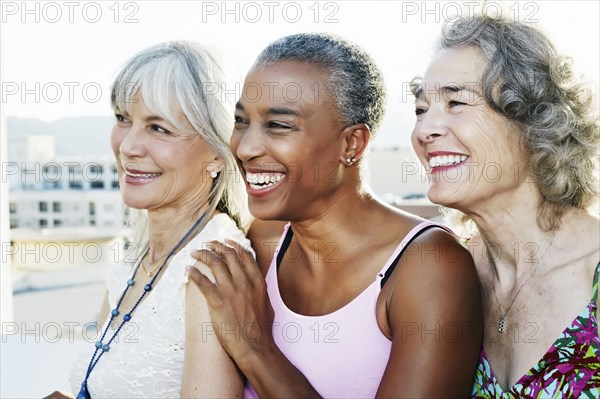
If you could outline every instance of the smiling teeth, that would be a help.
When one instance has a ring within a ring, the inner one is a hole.
[[[429,159],[429,166],[432,168],[441,166],[445,166],[452,165],[465,161],[468,157],[464,155],[443,155],[441,156],[434,156]]]
[[[125,172],[128,176],[136,178],[146,178],[148,179],[159,176],[162,174],[160,173],[135,173],[125,170]]]
[[[249,184],[251,188],[256,189],[264,189],[268,187],[272,186],[282,180],[284,176],[283,174],[271,175],[267,174],[251,173],[246,173],[246,180]]]

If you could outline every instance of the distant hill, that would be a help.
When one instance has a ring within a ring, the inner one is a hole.
[[[403,120],[399,114],[395,113],[387,119],[373,144],[373,151],[369,160],[370,164],[371,184],[376,193],[393,197],[406,195],[419,196],[426,192],[427,188],[426,180],[417,171],[417,161],[410,146],[410,120]],[[51,123],[31,118],[7,117],[8,161],[18,162],[23,160],[11,158],[11,142],[16,142],[28,135],[51,135],[55,137],[55,157],[70,157],[94,159],[113,159],[109,141],[113,123],[113,117],[84,117],[64,118]],[[406,174],[406,169],[412,173]]]
[[[24,136],[31,135],[50,135],[55,137],[55,152],[57,157],[68,156],[94,157],[99,156],[112,156],[109,139],[114,121],[113,117],[96,116],[98,117],[81,117],[65,118],[49,123],[37,119],[29,118],[6,117],[8,158],[11,159],[11,143]]]
[[[60,119],[51,123],[32,118],[7,117],[6,122],[7,129],[8,159],[14,161],[18,161],[11,158],[10,143],[26,135],[51,135],[55,137],[55,152],[57,157],[73,156],[86,157],[112,157],[109,141],[114,120],[113,116],[96,116],[92,117],[73,117]],[[404,117],[400,114],[390,112],[372,144],[374,148],[410,147],[410,134],[412,130],[412,119]]]

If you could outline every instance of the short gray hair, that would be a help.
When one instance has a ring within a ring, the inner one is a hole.
[[[266,65],[286,61],[292,61],[313,64],[322,68],[329,73],[329,84],[331,84],[340,120],[345,127],[361,123],[368,125],[373,135],[379,128],[384,115],[386,93],[382,73],[369,54],[356,45],[338,36],[326,33],[302,33],[284,37],[270,44],[261,52],[256,61],[256,65]]]

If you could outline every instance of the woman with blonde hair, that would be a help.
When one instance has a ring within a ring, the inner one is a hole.
[[[242,377],[211,331],[212,326],[205,299],[196,288],[188,289],[185,266],[191,262],[190,252],[215,239],[229,239],[248,246],[243,230],[245,197],[235,162],[227,144],[232,130],[231,112],[233,108],[221,91],[226,87],[226,74],[219,60],[205,48],[189,42],[168,42],[146,49],[129,60],[115,79],[111,98],[116,120],[110,139],[118,167],[121,194],[126,205],[132,208],[136,262],[120,264],[109,280],[105,306],[100,318],[101,329],[98,338],[72,367],[71,379],[78,398],[94,397],[117,398],[239,397],[242,393]]]

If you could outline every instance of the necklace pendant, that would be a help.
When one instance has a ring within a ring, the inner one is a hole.
[[[498,325],[498,332],[500,333],[504,333],[505,331],[506,326],[505,322],[505,318],[504,316],[500,316],[499,322]]]
[[[79,393],[78,394],[77,399],[90,399],[91,397],[88,390],[87,389],[87,383],[84,381],[81,386],[81,389]]]
[[[147,272],[147,276],[150,277],[151,277],[155,274],[152,272]]]

